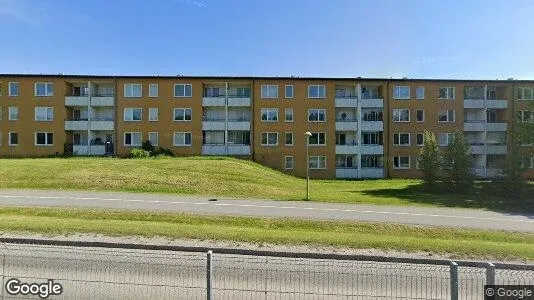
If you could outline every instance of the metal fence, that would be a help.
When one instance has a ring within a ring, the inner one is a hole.
[[[36,299],[36,296],[11,295],[6,292],[5,283],[11,278],[17,278],[23,282],[45,282],[50,278],[63,286],[63,293],[52,298],[63,299],[483,299],[483,284],[534,284],[534,265],[491,264],[484,262],[457,261],[352,255],[256,251],[236,249],[218,249],[132,244],[10,239],[0,239],[1,269],[2,290],[0,299]]]

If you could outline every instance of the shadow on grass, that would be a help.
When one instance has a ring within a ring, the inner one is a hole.
[[[478,208],[507,213],[511,213],[525,215],[530,218],[534,218],[534,184],[522,184],[520,192],[514,194],[508,190],[505,184],[501,182],[476,182],[470,187],[462,189],[446,183],[438,183],[431,188],[421,183],[412,185],[399,189],[379,189],[363,191],[358,192],[375,197],[397,197],[413,203],[436,205],[446,207],[469,208]]]

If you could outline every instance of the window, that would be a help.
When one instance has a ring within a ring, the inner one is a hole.
[[[533,100],[534,98],[534,93],[533,88],[521,87],[519,88],[518,89],[518,100]]]
[[[517,111],[517,122],[522,123],[532,123],[534,120],[534,115],[531,111],[527,110],[523,110],[521,111]]]
[[[291,108],[286,108],[285,111],[285,122],[293,122],[293,109]]]
[[[364,145],[382,145],[383,130],[379,132],[363,132],[362,135],[363,142],[361,143]]]
[[[484,90],[485,90],[484,86],[466,86],[464,89],[464,99],[475,99],[484,100],[485,98],[485,94]]]
[[[383,168],[383,156],[381,155],[362,155],[361,160],[361,167],[364,168]]]
[[[438,99],[443,99],[454,100],[455,98],[455,88],[453,87],[441,87],[440,86],[439,91]]]
[[[124,121],[141,121],[142,119],[142,109],[140,108],[125,108],[124,111]]]
[[[424,142],[424,134],[422,133],[417,133],[416,136],[416,145],[419,146],[423,146]]]
[[[261,145],[266,146],[276,146],[278,143],[278,133],[276,132],[262,132],[261,135]]]
[[[438,136],[439,141],[439,145],[444,147],[449,145],[452,141],[453,137],[453,133],[439,133]]]
[[[285,169],[293,169],[294,167],[294,157],[292,156],[285,156],[284,161],[285,159]]]
[[[192,119],[192,109],[190,108],[174,108],[173,119],[175,121],[191,121]]]
[[[9,82],[8,88],[8,92],[9,96],[13,97],[18,96],[19,96],[19,83],[17,82]]]
[[[325,122],[325,118],[326,112],[325,114],[325,109],[309,109],[308,112],[308,121],[311,122]]]
[[[149,132],[148,137],[149,135],[149,139],[148,139],[152,146],[158,146],[159,141],[159,137],[158,132]]]
[[[250,131],[235,131],[231,130],[233,131],[228,131],[228,144],[246,145],[250,145]],[[224,141],[224,137],[223,135],[223,139]]]
[[[18,140],[19,140],[17,132],[9,132],[9,141],[8,145],[10,146],[14,146],[18,145]]]
[[[438,122],[455,122],[455,110],[439,110],[438,113]]]
[[[521,157],[521,167],[524,168],[530,168],[530,169],[534,168],[533,162],[533,158],[534,158],[532,155],[526,155]]]
[[[408,133],[395,133],[393,136],[395,146],[410,146],[410,134]]]
[[[380,99],[379,91],[378,87],[373,87],[365,86],[367,87],[363,87],[361,91],[362,95],[362,99]]]
[[[397,169],[409,169],[410,167],[410,157],[408,156],[395,156],[394,159],[394,168]]]
[[[420,86],[416,87],[416,99],[419,100],[423,100],[425,97],[425,87],[423,86]]]
[[[277,122],[278,120],[278,109],[276,108],[262,108],[261,111],[261,120],[264,122]]]
[[[249,98],[250,96],[250,88],[243,87],[239,87],[237,88],[236,89],[236,94],[235,96],[238,98]],[[232,97],[233,95],[229,95],[229,97]]]
[[[420,109],[416,110],[416,121],[419,122],[424,122],[425,116],[424,111],[423,109]]]
[[[285,146],[293,146],[293,132],[286,132],[285,135]]]
[[[18,107],[9,107],[8,110],[9,115],[8,118],[8,120],[14,121],[12,120],[18,120],[18,118],[19,112]]]
[[[362,110],[361,114],[362,113],[363,114],[362,121],[371,121],[369,122],[376,121],[383,121],[383,113],[382,111],[378,111],[372,110],[373,111],[366,110]]]
[[[403,100],[410,99],[410,87],[408,86],[394,86],[393,89],[393,93],[394,99]]]
[[[0,122],[3,118],[3,110],[1,106],[0,109]]]
[[[191,132],[175,132],[173,138],[173,145],[176,146],[191,146],[192,142],[192,136]]]
[[[157,84],[150,84],[149,87],[149,97],[158,97],[159,93],[159,85]]]
[[[312,132],[311,134],[313,135],[309,136],[309,145],[312,146],[322,146],[326,145],[325,140],[325,133],[323,132]]]
[[[357,163],[357,156],[355,155],[351,155],[339,154],[341,155],[336,155],[336,159],[335,164],[336,168],[357,168],[356,161]]]
[[[218,87],[207,87],[205,88],[204,89],[204,97],[222,97],[225,95],[221,93],[220,92],[220,88]]]
[[[309,85],[308,88],[308,98],[325,98],[325,86],[323,85]]]
[[[35,135],[35,145],[38,146],[49,146],[53,145],[53,133],[45,132],[36,132]]]
[[[309,168],[310,169],[326,169],[326,157],[324,156],[309,156],[309,162],[308,160]]]
[[[261,88],[261,98],[278,98],[278,85],[262,85]]]
[[[393,109],[393,122],[410,122],[410,110],[408,109]]]
[[[35,96],[44,97],[48,97],[53,96],[54,90],[54,88],[53,83],[36,83],[35,86]]]
[[[285,98],[293,98],[293,85],[286,85],[285,88]]]
[[[35,121],[52,121],[53,119],[53,107],[35,107]]]
[[[132,83],[128,84],[124,84],[124,97],[129,98],[137,98],[142,97],[142,84],[135,84]]]
[[[157,108],[149,108],[149,121],[158,121],[159,109]]]
[[[175,84],[174,87],[174,97],[192,97],[192,85],[190,84]]]
[[[142,133],[140,132],[127,132],[125,133],[124,134],[124,146],[141,146],[142,142]]]

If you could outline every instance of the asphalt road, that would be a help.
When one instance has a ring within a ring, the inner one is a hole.
[[[396,223],[488,229],[516,231],[534,232],[534,215],[527,215],[511,214],[480,210],[468,209],[422,207],[406,206],[402,207],[311,202],[297,201],[250,200],[223,198],[212,199],[207,197],[159,195],[148,194],[84,191],[68,191],[0,190],[0,205],[11,206],[71,207],[123,209],[131,210],[193,213],[248,216],[281,217],[327,220],[340,220]]]

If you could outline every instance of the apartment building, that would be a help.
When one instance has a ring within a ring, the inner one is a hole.
[[[308,163],[311,178],[348,178],[421,177],[417,161],[423,141],[423,132],[427,130],[435,133],[443,147],[451,141],[453,131],[463,130],[470,146],[473,159],[473,172],[480,177],[500,176],[499,168],[507,153],[508,135],[516,122],[534,122],[534,81],[504,80],[485,81],[471,80],[266,77],[117,76],[43,75],[0,74],[0,157],[28,157],[54,155],[72,151],[73,155],[125,155],[148,139],[154,146],[168,148],[177,155],[218,155],[242,157],[299,177],[305,177]],[[534,176],[533,143],[526,142],[521,149],[527,176]],[[303,134],[308,131],[312,134],[309,139]]]

